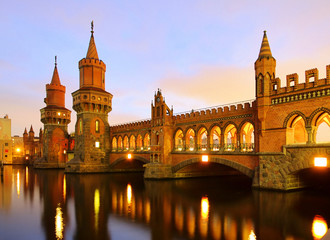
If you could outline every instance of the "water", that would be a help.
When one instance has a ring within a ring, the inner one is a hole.
[[[0,240],[21,239],[118,239],[122,240],[129,239],[262,239],[270,240],[275,239],[311,239],[326,230],[330,220],[330,194],[310,190],[286,193],[250,190],[251,181],[243,176],[203,178],[167,181],[145,181],[142,174],[95,174],[81,175],[71,174],[67,175],[61,170],[37,170],[20,166],[5,166],[4,175],[1,179],[0,188]]]

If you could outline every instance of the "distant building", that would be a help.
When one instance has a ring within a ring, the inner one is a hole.
[[[25,164],[33,164],[37,159],[41,158],[42,154],[42,148],[43,144],[42,143],[43,139],[42,134],[43,136],[42,129],[40,129],[39,136],[40,137],[35,137],[35,134],[32,125],[31,125],[29,133],[27,133],[26,127],[23,134],[24,152],[25,160]]]
[[[24,146],[23,137],[17,136],[19,135],[15,135],[11,138],[12,140],[12,164],[23,164],[24,162]]]
[[[6,114],[4,118],[0,118],[0,161],[4,162],[2,163],[5,164],[11,164],[12,162],[12,151],[11,132],[11,119],[8,118],[8,114],[7,116]]]

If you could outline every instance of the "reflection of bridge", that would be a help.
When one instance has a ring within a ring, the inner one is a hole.
[[[111,151],[110,156],[110,165],[111,171],[121,171],[131,168],[133,161],[137,169],[141,169],[144,163],[146,168],[145,173],[145,178],[171,178],[221,174],[229,174],[228,167],[244,174],[253,179],[253,185],[257,187],[287,190],[304,186],[296,173],[302,169],[314,167],[314,157],[321,157],[327,162],[330,156],[330,145],[316,143],[321,141],[330,142],[330,65],[326,66],[327,77],[319,80],[317,69],[307,70],[305,83],[299,83],[297,74],[288,75],[286,80],[287,86],[282,88],[280,79],[275,77],[276,62],[271,53],[267,37],[265,32],[258,59],[255,63],[256,89],[256,99],[245,102],[197,110],[175,115],[167,106],[160,90],[155,94],[151,119],[147,120],[114,126],[110,128]],[[327,131],[326,139],[320,139],[322,131]],[[215,165],[225,166],[220,168]],[[140,162],[140,168],[136,162]]]

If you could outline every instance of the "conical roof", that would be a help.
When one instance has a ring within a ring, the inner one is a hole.
[[[55,55],[55,65],[53,73],[53,75],[52,79],[51,84],[57,85],[61,85],[58,72],[57,67],[57,58]]]
[[[26,126],[23,134],[27,134],[27,131]]]
[[[263,38],[259,54],[258,59],[261,59],[265,57],[273,57],[271,51],[268,40],[267,35],[265,30],[264,33]]]
[[[86,58],[90,58],[99,59],[98,56],[98,55],[94,39],[93,32],[94,34],[93,27],[93,21],[91,24],[91,36],[88,49],[87,53]]]
[[[30,132],[34,132],[32,125],[31,125],[29,133]]]

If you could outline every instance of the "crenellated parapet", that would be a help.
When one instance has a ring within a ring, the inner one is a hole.
[[[330,65],[326,65],[326,78],[319,79],[319,72],[317,68],[310,69],[305,71],[305,82],[299,84],[299,77],[297,73],[286,75],[286,86],[280,88],[281,80],[278,78],[272,80],[271,85],[272,83],[270,95],[271,99],[271,104],[275,104],[286,103],[294,101],[306,100],[307,99],[316,98],[330,95]]]
[[[79,69],[86,66],[92,66],[99,67],[104,69],[105,72],[106,70],[106,65],[102,60],[91,58],[84,58],[80,60],[78,64],[79,68]]]
[[[113,133],[119,133],[124,132],[135,131],[143,129],[150,128],[151,126],[151,121],[149,118],[148,120],[136,121],[125,123],[117,125],[111,126],[110,128],[110,132]]]
[[[223,105],[209,108],[195,110],[191,110],[190,112],[181,113],[174,116],[173,117],[175,123],[187,122],[194,121],[210,119],[226,118],[227,117],[243,115],[245,114],[252,113],[256,106],[254,100],[250,100],[246,102],[235,103],[227,105]]]

